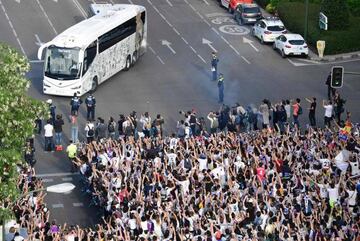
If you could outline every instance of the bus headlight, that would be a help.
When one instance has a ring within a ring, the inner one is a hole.
[[[75,90],[76,89],[80,89],[81,87],[81,85],[79,85],[79,86],[71,88],[71,89]]]

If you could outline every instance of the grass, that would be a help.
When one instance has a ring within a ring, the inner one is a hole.
[[[321,40],[325,40],[326,42],[325,55],[344,53],[356,51],[360,51],[360,17],[350,16],[350,25],[347,29],[341,30],[331,30],[325,31],[319,29],[319,16],[320,4],[309,4],[308,33],[307,42],[312,49],[316,49],[316,41]],[[304,34],[305,10],[305,5],[301,2],[280,2],[277,8],[280,17],[287,28],[292,32],[298,33],[302,35]]]

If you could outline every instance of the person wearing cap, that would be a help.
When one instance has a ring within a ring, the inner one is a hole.
[[[56,115],[55,110],[56,110],[56,106],[54,105],[53,104],[53,103],[52,99],[49,99],[46,101],[49,106],[49,110],[51,118],[51,121],[53,125],[54,123],[54,122],[56,118],[55,119]]]
[[[216,52],[212,52],[211,68],[212,74],[212,80],[215,81],[216,81],[217,77],[217,65],[219,61],[218,56],[217,58]]]
[[[82,104],[82,100],[79,97],[78,98],[76,93],[75,92],[73,98],[72,98],[70,103],[71,109],[71,115],[77,115],[81,104]]]
[[[223,74],[220,74],[218,80],[218,84],[217,82],[218,87],[219,103],[223,103],[224,97],[224,79]]]
[[[94,96],[93,96],[91,92],[88,97],[85,99],[85,103],[87,108],[87,120],[94,121],[95,112],[96,100]]]
[[[75,171],[75,167],[76,167],[73,161],[74,161],[77,153],[77,146],[72,142],[74,141],[70,140],[70,144],[67,146],[66,151],[69,159],[71,163],[71,172],[74,172]]]

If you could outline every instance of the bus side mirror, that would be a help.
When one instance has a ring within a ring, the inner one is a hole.
[[[49,46],[49,44],[47,43],[42,45],[41,45],[38,50],[37,56],[40,61],[42,59],[43,51],[43,50]]]

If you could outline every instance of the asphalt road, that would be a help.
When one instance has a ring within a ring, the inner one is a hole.
[[[322,64],[298,58],[284,59],[269,46],[260,44],[258,40],[249,35],[250,26],[237,26],[225,9],[220,8],[215,0],[128,0],[111,0],[107,3],[131,3],[143,5],[147,8],[148,20],[148,50],[130,71],[118,73],[99,87],[95,94],[97,101],[96,115],[107,119],[111,116],[117,118],[120,113],[129,114],[133,109],[140,113],[148,110],[153,116],[158,113],[164,115],[167,134],[176,125],[176,121],[181,118],[177,111],[195,108],[201,116],[205,116],[209,111],[218,109],[216,83],[211,81],[210,63],[212,50],[217,50],[220,59],[219,70],[225,76],[225,103],[231,105],[237,102],[247,105],[251,103],[258,105],[262,99],[267,98],[275,102],[281,100],[316,96],[319,102],[326,97],[325,78],[333,65],[343,65],[346,71],[360,71],[360,61]],[[44,100],[52,98],[57,108],[57,112],[67,117],[70,111],[69,98],[48,96],[42,94],[42,63],[37,62],[37,49],[41,43],[49,41],[68,27],[90,16],[89,9],[90,0],[0,0],[0,41],[6,42],[23,52],[31,61],[32,69],[28,76],[33,83],[29,93],[33,97]],[[96,223],[99,217],[98,209],[89,206],[90,200],[79,192],[78,176],[69,174],[70,167],[64,153],[46,153],[42,152],[43,136],[36,136],[37,159],[36,170],[45,180],[46,186],[70,180],[78,187],[71,195],[47,195],[46,200],[51,211],[51,217],[62,223],[64,222],[86,226]],[[346,108],[352,112],[354,121],[360,119],[359,98],[360,100],[360,76],[345,75],[345,85],[339,92],[347,99]],[[70,128],[67,119],[64,129],[66,144],[70,133]],[[305,112],[301,119],[303,124],[307,123],[306,103],[302,103]],[[317,113],[318,121],[322,123],[323,109],[319,106]],[[81,107],[81,120],[84,125],[85,108]],[[162,44],[170,41],[170,47]]]

